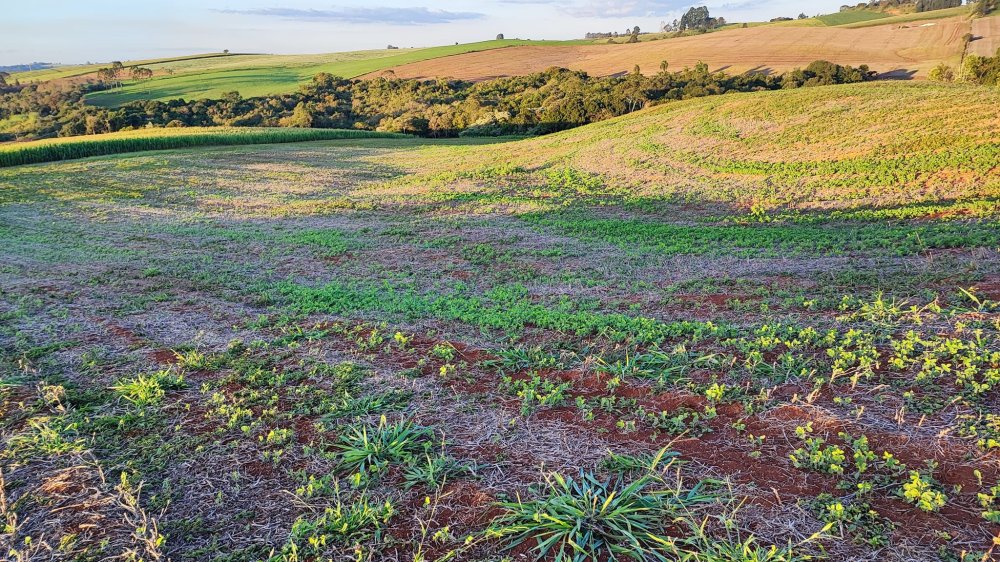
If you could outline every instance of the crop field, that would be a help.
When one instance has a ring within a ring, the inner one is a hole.
[[[843,24],[847,28],[856,28],[887,25],[907,24],[915,22],[927,22],[944,18],[955,17],[968,17],[970,10],[969,6],[960,6],[960,7],[922,12],[916,12],[891,16],[884,19],[860,21]]]
[[[214,146],[297,142],[351,138],[393,138],[401,135],[368,131],[325,129],[232,128],[209,128],[189,127],[152,129],[96,135],[0,145],[0,168],[35,163],[84,158],[94,156],[153,150],[160,150],[201,146]]]
[[[731,29],[700,35],[629,44],[526,46],[498,51],[486,51],[426,60],[390,68],[396,77],[421,78],[450,77],[473,80],[540,72],[551,66],[559,66],[602,76],[630,72],[636,64],[647,75],[659,71],[660,63],[666,59],[672,69],[693,67],[700,61],[707,63],[713,71],[737,73],[751,70],[778,73],[804,67],[818,59],[854,66],[865,64],[880,72],[922,77],[940,62],[957,65],[965,47],[963,36],[973,30],[967,17],[953,17],[935,20],[932,25],[880,25],[855,29],[787,23],[796,25],[770,25]],[[994,35],[994,29],[983,27],[987,40]]]
[[[317,74],[323,72],[347,78],[351,78],[399,65],[461,54],[519,46],[571,45],[584,42],[564,41],[534,41],[510,39],[436,47],[392,50],[377,50],[315,55],[236,55],[192,59],[147,65],[157,75],[154,79],[137,83],[128,83],[122,88],[90,94],[87,98],[89,103],[102,106],[115,106],[132,101],[148,99],[156,100],[218,98],[226,92],[237,91],[244,97],[262,96],[293,92]],[[163,74],[169,68],[174,74]]]
[[[994,560],[1000,534],[1000,140],[999,91],[976,87],[922,83],[869,83],[687,100],[545,137],[529,139],[360,139],[154,151],[0,169],[0,539],[11,560],[383,561],[678,560],[733,562]]]
[[[830,26],[837,26],[865,22],[874,21],[887,18],[890,15],[884,12],[864,10],[851,10],[819,16],[815,18],[824,24]]]
[[[13,78],[25,82],[41,82],[76,77],[94,73],[99,69],[107,64],[95,64],[63,65],[35,70],[16,72],[12,74]],[[181,57],[174,57],[126,61],[127,66],[140,65],[144,66],[169,64],[176,65],[205,64],[203,60],[221,57],[234,57],[242,55],[230,55],[223,53],[206,53]]]
[[[981,56],[996,56],[1000,49],[1000,15],[993,15],[993,16],[976,19],[973,23],[973,28],[972,32],[975,39],[969,44],[969,53]]]

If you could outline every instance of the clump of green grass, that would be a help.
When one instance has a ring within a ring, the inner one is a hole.
[[[51,419],[45,416],[28,420],[28,430],[10,438],[7,443],[7,453],[17,458],[56,456],[66,454],[83,452],[85,446],[85,441],[77,437],[77,427],[73,424],[67,425],[62,418]]]
[[[184,376],[169,369],[149,374],[141,374],[135,377],[123,379],[116,385],[112,389],[118,393],[122,398],[139,408],[143,408],[160,403],[168,391],[184,388]]]
[[[533,374],[531,378],[526,380],[503,376],[499,389],[522,400],[522,414],[527,415],[539,408],[559,406],[566,402],[568,394],[572,387],[572,382],[559,382],[542,378],[537,374]]]
[[[342,436],[339,447],[341,454],[341,469],[348,472],[353,472],[362,480],[372,475],[380,474],[392,463],[400,463],[407,462],[419,454],[428,451],[432,443],[433,433],[431,429],[417,425],[406,419],[391,424],[383,414],[378,425],[374,428],[364,424],[359,424],[349,427]]]
[[[715,496],[705,492],[702,482],[689,490],[667,485],[658,473],[665,455],[666,449],[650,462],[650,471],[630,482],[619,476],[602,481],[592,473],[582,471],[577,479],[554,473],[547,475],[540,498],[532,500],[500,503],[507,512],[495,520],[489,534],[500,538],[510,549],[524,543],[534,544],[533,550],[537,560],[547,559],[577,562],[592,560],[615,560],[627,557],[636,560],[667,560],[669,556],[679,554],[678,542],[665,532],[665,527],[695,505],[715,501]]]
[[[302,516],[293,523],[288,541],[280,554],[269,559],[273,562],[294,562],[308,560],[318,560],[322,555],[363,541],[380,539],[383,529],[397,512],[390,501],[378,502],[366,492],[347,500],[336,481],[333,485],[333,503],[316,517]]]

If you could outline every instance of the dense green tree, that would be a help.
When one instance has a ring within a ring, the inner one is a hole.
[[[304,102],[299,102],[295,107],[291,116],[285,118],[280,121],[281,126],[288,127],[305,128],[309,128],[313,127],[313,118],[312,113]]]
[[[922,12],[938,10],[958,7],[962,5],[963,0],[917,0],[914,4],[917,12]]]
[[[726,22],[724,18],[712,18],[707,7],[704,6],[700,7],[692,7],[681,18],[677,26],[679,31],[695,30],[704,31],[724,26]]]

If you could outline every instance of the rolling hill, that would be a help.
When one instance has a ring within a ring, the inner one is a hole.
[[[885,81],[859,84],[708,97],[675,102],[563,132],[512,143],[480,147],[428,149],[394,157],[396,164],[410,171],[413,184],[445,174],[476,178],[483,170],[520,167],[544,182],[549,170],[571,168],[586,177],[599,177],[608,190],[638,199],[672,199],[742,206],[791,206],[801,209],[850,209],[1000,197],[1000,144],[995,133],[1000,130],[1000,91],[977,86],[925,82]]]
[[[965,45],[963,36],[973,31],[973,23],[966,18],[954,16],[922,23],[899,23],[856,28],[829,26],[773,25],[729,29],[707,34],[625,45],[552,46],[543,48],[527,46],[498,52],[479,52],[429,60],[390,68],[396,77],[411,78],[452,77],[460,79],[478,80],[537,72],[554,65],[584,71],[594,75],[611,75],[631,71],[636,64],[646,73],[657,72],[663,59],[676,69],[704,61],[714,70],[733,72],[757,71],[782,72],[805,66],[818,58],[853,66],[867,64],[879,72],[902,76],[925,76],[930,69],[942,62],[956,64],[961,58]],[[976,21],[990,41],[997,29]]]
[[[665,59],[674,70],[704,61],[714,70],[736,73],[753,70],[778,73],[805,66],[818,58],[856,66],[866,63],[879,72],[898,77],[923,77],[938,63],[958,64],[965,48],[964,36],[971,32],[976,38],[968,47],[975,54],[994,54],[1000,43],[1000,18],[992,17],[969,21],[966,8],[896,16],[858,11],[770,24],[731,25],[713,33],[671,38],[661,34],[642,35],[640,44],[609,44],[603,41],[536,41],[508,40],[416,49],[363,51],[310,55],[210,54],[126,62],[154,70],[153,79],[139,83],[126,82],[123,88],[88,95],[87,102],[102,106],[115,106],[140,99],[215,98],[234,90],[246,97],[288,93],[320,71],[346,77],[376,77],[391,72],[395,77],[428,79],[442,77],[476,80],[538,72],[554,66],[586,71],[593,75],[613,75],[631,71],[637,64],[644,73],[656,72]],[[100,65],[58,67],[14,75],[21,81],[78,81],[92,79]]]
[[[261,96],[291,92],[318,73],[324,72],[344,77],[351,78],[405,64],[436,58],[516,46],[542,46],[552,44],[572,44],[581,42],[552,42],[509,39],[427,48],[360,51],[314,55],[234,55],[145,64],[157,76],[152,80],[141,83],[127,83],[123,88],[89,95],[87,100],[95,105],[112,106],[141,99],[167,100],[181,97],[187,99],[216,98],[229,91],[238,91],[245,97]],[[173,74],[166,74],[168,68]]]

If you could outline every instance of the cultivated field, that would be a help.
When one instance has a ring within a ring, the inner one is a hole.
[[[602,76],[628,72],[637,64],[645,74],[659,71],[661,61],[666,60],[673,69],[692,67],[700,61],[706,62],[712,69],[735,73],[753,70],[779,73],[803,67],[818,59],[854,66],[865,64],[880,72],[908,76],[923,76],[941,61],[956,66],[965,47],[962,37],[972,31],[972,24],[966,17],[952,17],[923,23],[877,25],[859,28],[773,25],[731,29],[707,34],[627,45],[606,45],[522,47],[501,51],[486,51],[433,59],[391,68],[395,76],[407,78],[453,77],[461,79],[478,80],[538,72],[552,66],[559,66]],[[997,29],[978,23],[989,38]]]
[[[578,561],[642,552],[650,560],[798,562],[811,559],[888,561],[991,560],[1000,528],[1000,169],[996,89],[918,83],[871,83],[688,100],[542,138],[475,140],[369,139],[160,151],[0,169],[0,542],[13,560],[432,561],[556,560],[559,549],[585,548]]]
[[[93,64],[61,65],[42,69],[18,72],[11,74],[14,79],[24,82],[44,82],[77,77],[95,73],[99,69],[108,65],[92,63]],[[203,64],[193,61],[201,61],[214,58],[236,56],[241,55],[230,55],[223,53],[205,53],[181,57],[174,57],[125,61],[129,66],[136,65],[145,66],[167,64]]]
[[[896,15],[880,20],[875,20],[865,21],[847,24],[843,27],[850,28],[854,28],[867,27],[879,25],[892,25],[901,24],[905,25],[918,24],[922,25],[938,19],[952,17],[970,17],[970,8],[966,6],[961,7],[923,12],[919,12]]]
[[[746,30],[735,25],[714,33],[669,39],[645,34],[638,45],[609,45],[602,41],[532,41],[515,39],[426,48],[363,51],[309,55],[219,54],[125,62],[126,66],[138,65],[153,69],[154,79],[140,82],[127,81],[123,88],[89,94],[88,103],[109,107],[144,99],[156,100],[218,98],[227,92],[238,91],[244,98],[293,92],[320,71],[348,78],[380,76],[389,71],[402,78],[430,78],[447,77],[476,80],[538,72],[554,66],[583,70],[599,76],[629,72],[637,63],[645,73],[656,72],[664,59],[676,70],[705,60],[713,69],[733,73],[754,70],[780,73],[805,66],[817,59],[852,65],[868,64],[881,72],[921,77],[941,61],[956,66],[965,46],[961,38],[970,31],[978,38],[970,47],[970,53],[994,55],[1000,36],[996,17],[968,20],[967,7],[891,17],[877,12],[855,11],[773,24],[751,24]],[[94,79],[101,65],[77,65],[14,74],[21,81],[77,82]]]
[[[87,99],[95,105],[116,106],[131,101],[146,99],[165,100],[181,98],[187,99],[218,98],[227,92],[238,91],[244,97],[262,96],[292,92],[321,72],[350,78],[404,64],[453,55],[525,45],[541,46],[550,44],[571,45],[579,42],[552,42],[509,39],[429,48],[361,51],[315,55],[234,55],[200,58],[145,65],[155,72],[154,79],[138,83],[127,83],[123,88],[91,94]],[[174,74],[164,74],[168,68]]]
[[[97,135],[70,137],[30,142],[0,144],[0,167],[4,167],[132,152],[204,146],[217,146],[278,143],[353,138],[390,138],[404,136],[370,131],[323,129],[253,128],[217,128],[188,127],[151,129]]]
[[[850,10],[836,13],[818,16],[814,19],[828,26],[834,26],[849,25],[874,21],[889,18],[890,14],[883,12],[864,10]]]
[[[1000,16],[991,16],[993,17],[981,18],[973,21],[973,32],[974,39],[969,48],[969,53],[981,56],[996,56],[1000,51]]]

